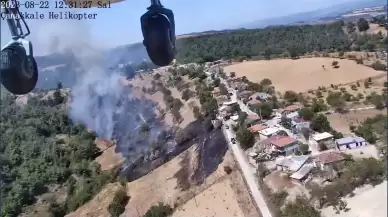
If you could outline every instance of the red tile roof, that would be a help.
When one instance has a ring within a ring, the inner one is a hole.
[[[250,132],[255,133],[262,130],[267,128],[267,126],[259,124],[255,124],[257,125],[254,125],[248,128]]]
[[[265,145],[267,145],[272,144],[280,148],[282,148],[287,146],[297,141],[297,140],[291,137],[287,136],[282,136],[277,135],[270,137],[260,142]]]
[[[294,111],[301,108],[301,106],[297,105],[292,105],[288,106],[282,109],[280,109],[280,113],[287,112],[285,111],[289,112]]]
[[[249,115],[248,114],[247,119],[252,120],[256,120],[260,119],[259,115],[255,114],[250,114],[252,115]]]
[[[246,103],[249,105],[256,105],[261,104],[261,101],[254,99],[251,100]]]
[[[323,164],[327,164],[337,162],[344,160],[344,155],[343,157],[342,153],[335,151],[327,151],[322,153],[315,157],[317,162],[321,162]]]

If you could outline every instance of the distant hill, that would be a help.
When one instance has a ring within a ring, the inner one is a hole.
[[[237,26],[237,28],[246,28],[250,29],[259,28],[263,28],[268,26],[281,25],[285,25],[297,23],[308,23],[321,20],[327,18],[331,19],[351,12],[352,11],[357,9],[385,5],[387,4],[386,0],[359,0],[350,2],[336,5],[326,8],[313,11],[299,13],[286,16],[279,17],[260,20],[255,21]]]

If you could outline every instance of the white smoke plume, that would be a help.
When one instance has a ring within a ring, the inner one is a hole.
[[[154,104],[148,101],[130,98],[131,93],[131,89],[127,86],[120,85],[120,80],[123,79],[122,72],[118,70],[108,70],[107,63],[104,63],[104,55],[99,46],[102,42],[93,40],[93,36],[85,25],[80,22],[62,21],[61,25],[49,23],[45,26],[49,31],[49,40],[45,43],[50,53],[61,52],[71,53],[78,62],[77,79],[76,83],[72,89],[70,108],[70,116],[74,122],[79,122],[86,125],[90,129],[96,132],[98,137],[109,140],[114,138],[118,140],[118,145],[117,150],[123,153],[124,156],[130,157],[149,150],[150,145],[156,140],[161,133],[161,124],[155,121]],[[139,131],[141,127],[146,121],[150,128],[146,137]],[[47,30],[45,33],[47,39]]]

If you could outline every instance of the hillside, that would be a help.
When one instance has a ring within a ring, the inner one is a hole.
[[[1,175],[6,181],[1,193],[2,216],[12,217],[37,215],[42,217],[70,215],[71,216],[95,216],[106,215],[108,205],[118,187],[117,182],[132,181],[127,185],[132,198],[128,206],[133,207],[146,201],[150,202],[140,210],[144,214],[149,207],[159,201],[168,203],[181,213],[194,209],[191,205],[193,194],[231,195],[216,203],[226,203],[230,205],[221,205],[217,212],[226,213],[225,207],[233,208],[238,216],[244,216],[240,213],[255,212],[247,192],[236,188],[242,180],[238,170],[228,177],[223,170],[224,165],[235,168],[234,163],[227,151],[226,142],[221,131],[213,126],[210,120],[214,117],[218,105],[211,92],[214,87],[206,78],[202,67],[192,64],[178,68],[168,67],[141,73],[128,81],[124,76],[116,80],[114,74],[105,73],[106,79],[93,84],[98,87],[99,82],[119,82],[103,88],[109,88],[110,94],[96,92],[98,88],[81,89],[85,86],[68,89],[59,89],[48,91],[41,91],[23,96],[16,97],[6,94],[2,95],[1,133],[5,142],[0,148]],[[167,200],[165,192],[145,194],[145,189],[152,188],[156,179],[165,188],[171,188],[171,198]],[[240,211],[240,204],[246,208]],[[202,207],[202,212],[209,208]],[[135,211],[129,207],[130,212]]]

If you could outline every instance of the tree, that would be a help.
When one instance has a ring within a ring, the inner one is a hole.
[[[228,93],[229,93],[227,88],[226,88],[225,84],[221,83],[219,86],[220,94],[223,95],[228,95]]]
[[[310,147],[306,144],[300,144],[299,147],[299,151],[304,155],[308,154],[309,148]]]
[[[345,103],[341,96],[341,93],[339,92],[335,92],[333,93],[329,93],[329,94],[326,99],[327,103],[333,107],[337,109],[341,109],[345,107]]]
[[[269,103],[261,103],[258,107],[256,111],[256,113],[262,117],[264,119],[269,119],[271,117],[272,113],[272,105]]]
[[[255,141],[254,138],[253,134],[244,126],[240,126],[236,134],[236,138],[239,142],[241,147],[245,150],[253,146]]]
[[[298,94],[296,92],[292,91],[286,91],[284,94],[284,99],[291,103],[293,102],[297,102],[298,100]]]
[[[304,126],[301,130],[302,135],[303,135],[306,141],[308,141],[310,137],[310,132],[311,132],[310,128],[306,128]]]
[[[299,113],[299,116],[304,120],[309,121],[313,119],[315,115],[314,111],[311,109],[307,107],[303,107],[305,108],[301,108],[298,113]]]
[[[262,86],[268,86],[272,85],[272,81],[270,80],[271,79],[265,78],[261,80],[260,83]]]
[[[193,113],[194,117],[198,120],[199,118],[199,120],[203,118],[202,113],[201,115],[200,108],[198,106],[194,106],[193,109]]]
[[[291,58],[294,59],[298,59],[300,55],[300,52],[298,48],[294,46],[294,47],[289,48],[288,51],[289,53]]]
[[[376,109],[383,109],[384,107],[384,100],[382,96],[378,94],[374,93],[373,92],[370,96],[370,102],[374,105]]]
[[[213,84],[215,87],[219,87],[221,80],[219,78],[215,78],[217,79],[214,79]]]
[[[366,31],[370,28],[369,24],[367,20],[363,18],[360,18],[357,23],[357,26],[360,32],[362,32]]]
[[[331,127],[329,122],[327,118],[327,117],[322,114],[318,114],[315,118],[314,117],[311,123],[311,126],[312,130],[319,132],[326,132],[331,130]]]
[[[130,198],[127,194],[127,193],[124,187],[122,187],[116,191],[112,202],[109,204],[108,209],[109,214],[110,212],[111,217],[118,217],[125,211],[125,207],[127,204]]]
[[[240,111],[238,115],[239,117],[237,123],[238,121],[238,125],[242,125],[245,121],[248,115],[246,112]]]
[[[292,202],[288,202],[285,206],[281,216],[294,217],[321,217],[321,215],[319,211],[315,209],[311,204],[310,206],[308,199],[304,197],[299,196]]]
[[[284,116],[282,116],[281,119],[280,123],[283,127],[287,129],[291,129],[292,125],[291,120],[287,118]]]
[[[182,99],[186,101],[191,98],[194,94],[190,89],[185,89],[182,93]]]
[[[316,101],[314,101],[311,106],[311,110],[315,113],[316,113],[328,110],[328,108],[326,104]]]
[[[162,76],[158,73],[157,73],[152,77],[156,80],[159,80],[161,77]]]
[[[266,60],[270,60],[271,58],[272,51],[268,48],[266,48],[263,53],[263,55]]]
[[[348,22],[347,25],[347,29],[348,33],[352,33],[357,29],[355,27],[357,26],[352,22]]]
[[[173,210],[170,205],[166,205],[160,202],[158,205],[154,205],[147,211],[143,217],[166,217],[170,216],[173,212]]]

